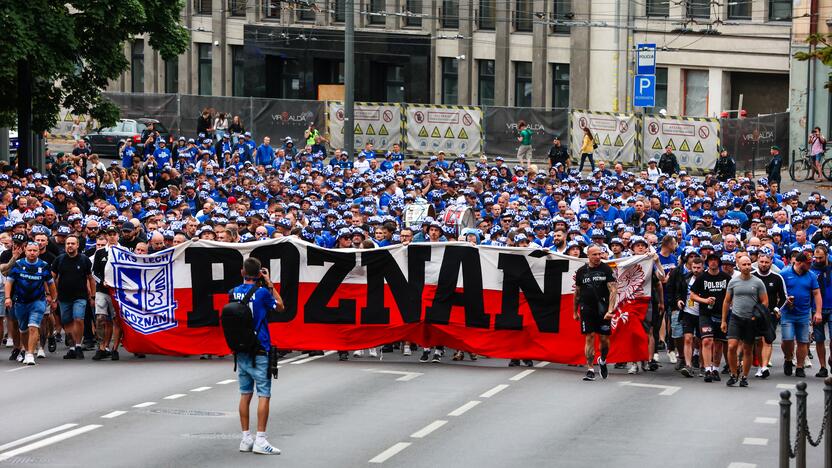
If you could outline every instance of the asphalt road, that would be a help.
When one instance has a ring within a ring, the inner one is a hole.
[[[268,439],[284,453],[276,457],[239,453],[238,390],[231,359],[204,361],[194,358],[149,357],[140,361],[126,354],[120,362],[63,361],[60,351],[30,368],[6,361],[7,352],[0,352],[0,464],[35,466],[133,467],[162,466],[273,466],[326,467],[386,466],[399,467],[611,466],[622,467],[710,466],[739,468],[776,466],[778,393],[798,380],[783,376],[777,364],[775,374],[767,381],[752,380],[750,389],[728,388],[722,383],[706,384],[699,379],[684,379],[666,365],[657,372],[632,376],[615,369],[607,381],[583,382],[581,368],[544,364],[534,368],[508,368],[505,360],[480,359],[476,362],[419,363],[416,356],[406,358],[397,353],[384,354],[384,360],[364,358],[339,363],[334,355],[310,360],[291,353],[282,364],[279,380],[274,383]],[[813,432],[819,428],[822,409],[822,381],[809,376],[810,426]],[[821,449],[811,449],[809,466],[821,466]]]

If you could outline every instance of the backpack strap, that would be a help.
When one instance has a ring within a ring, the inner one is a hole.
[[[261,287],[255,284],[250,289],[246,294],[241,301],[242,304],[248,304],[255,293],[255,292]]]

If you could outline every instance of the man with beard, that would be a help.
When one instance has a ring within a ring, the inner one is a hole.
[[[581,330],[585,337],[585,350],[587,370],[583,380],[588,381],[595,381],[595,375],[594,367],[595,361],[595,340],[596,334],[600,343],[600,355],[598,361],[602,378],[606,379],[608,374],[606,359],[609,348],[609,336],[611,332],[611,326],[610,321],[614,311],[617,292],[616,280],[612,269],[601,261],[603,251],[600,247],[592,245],[586,250],[590,262],[576,270],[573,318],[581,322]]]
[[[66,332],[72,336],[75,347],[69,349],[64,359],[84,359],[81,343],[84,330],[84,321],[88,298],[93,305],[94,302],[95,287],[91,272],[91,263],[88,257],[79,251],[80,242],[77,236],[72,235],[67,238],[65,245],[65,252],[53,260],[51,267],[57,290],[60,309],[61,322]]]
[[[705,370],[704,382],[721,381],[719,375],[722,352],[722,344],[726,340],[725,333],[720,329],[721,315],[721,309],[730,276],[720,270],[720,256],[715,253],[707,255],[707,270],[696,280],[691,288],[691,298],[699,304],[699,329],[702,342],[702,355],[704,360]]]
[[[817,356],[821,367],[815,376],[823,379],[829,375],[827,367],[827,355],[825,345],[828,330],[830,338],[832,338],[832,299],[832,264],[830,266],[828,248],[823,245],[818,245],[814,250],[812,270],[817,275],[822,299],[822,316],[821,323],[814,326],[813,331],[813,338],[816,343]]]

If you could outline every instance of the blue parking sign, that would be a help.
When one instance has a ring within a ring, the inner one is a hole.
[[[634,77],[633,98],[633,105],[639,107],[655,107],[655,91],[656,79],[655,75],[637,75]]]

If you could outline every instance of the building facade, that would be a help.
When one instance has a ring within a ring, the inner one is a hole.
[[[619,112],[632,111],[632,88],[637,43],[657,44],[657,107],[648,111],[666,110],[670,115],[719,116],[722,111],[737,110],[741,101],[749,115],[786,111],[790,101],[789,75],[792,40],[792,0],[737,0],[729,2],[691,0],[355,0],[356,100],[556,108],[566,107]],[[132,68],[110,86],[111,91],[318,99],[319,85],[343,83],[343,36],[345,13],[343,0],[317,0],[309,4],[264,0],[189,0],[182,14],[184,24],[192,31],[192,48],[176,60],[164,62],[142,37],[124,47]]]

